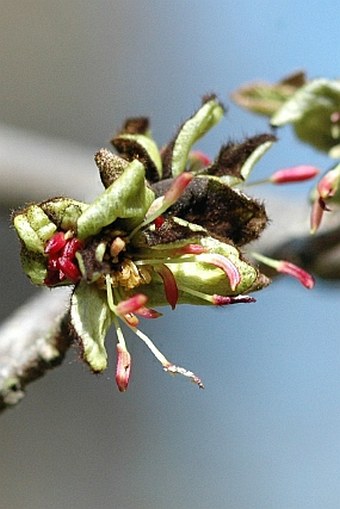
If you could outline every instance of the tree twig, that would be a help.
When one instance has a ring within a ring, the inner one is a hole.
[[[3,324],[0,329],[0,411],[19,402],[24,395],[24,388],[28,383],[45,374],[48,369],[60,364],[70,344],[70,338],[68,332],[66,320],[66,304],[69,299],[69,289],[59,289],[53,292],[42,290],[34,297],[12,314]]]
[[[23,397],[25,386],[61,362],[70,344],[70,340],[66,319],[60,319],[66,312],[66,305],[69,298],[69,290],[60,288],[52,291],[42,290],[32,299],[10,316],[0,328],[0,410],[13,406]],[[26,200],[41,200],[53,193],[65,194],[65,190],[71,189],[76,198],[84,199],[95,185],[95,179],[93,169],[92,150],[49,139],[0,125],[0,146],[5,147],[0,153],[0,170],[3,184],[0,191],[2,203],[10,206]],[[259,247],[263,253],[274,253],[279,256],[292,258],[298,256],[298,261],[309,268],[318,269],[320,260],[327,260],[328,276],[340,277],[338,257],[330,256],[340,244],[340,231],[335,218],[326,233],[315,239],[305,235],[308,231],[308,208],[303,206],[298,200],[289,203],[275,199],[271,200],[266,196],[269,213],[272,223],[261,239]]]

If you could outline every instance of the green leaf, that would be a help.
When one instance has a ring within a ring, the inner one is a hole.
[[[30,251],[27,251],[27,249],[23,248],[20,254],[21,262],[23,270],[30,279],[33,284],[38,285],[44,285],[44,281],[47,275],[46,261],[46,257],[44,255]]]
[[[119,153],[123,154],[131,160],[138,158],[144,165],[146,169],[147,178],[151,178],[151,180],[157,180],[162,177],[162,163],[159,151],[157,145],[151,137],[143,134],[128,134],[124,133],[114,138],[111,142],[118,151]],[[156,172],[158,178],[156,179],[154,173]]]
[[[318,79],[310,82],[301,88],[287,101],[282,106],[271,119],[271,124],[275,127],[283,126],[289,123],[293,124],[297,136],[303,141],[312,145],[319,150],[330,151],[335,145],[339,144],[339,136],[334,139],[334,130],[332,129],[331,114],[340,112],[340,80],[334,80]]]
[[[276,140],[270,140],[266,141],[260,145],[252,152],[243,165],[240,172],[243,179],[246,181],[254,167],[257,163],[271,147]]]
[[[208,98],[201,108],[181,126],[175,139],[171,146],[172,150],[171,155],[171,173],[174,178],[185,170],[189,152],[192,146],[216,124],[221,120],[224,114],[224,108],[214,97]]]
[[[104,227],[114,222],[117,218],[126,219],[130,219],[129,226],[131,229],[142,221],[146,212],[154,199],[154,192],[146,186],[144,167],[143,164],[136,159],[130,163],[121,176],[116,179],[103,193],[99,195],[89,207],[82,213],[77,222],[77,234],[80,239],[85,239],[90,236],[97,234]]]
[[[306,79],[303,72],[297,72],[273,84],[265,82],[256,82],[244,85],[232,93],[232,98],[235,103],[244,108],[258,114],[271,117],[295,92],[295,91],[306,83]]]
[[[87,204],[69,198],[57,197],[39,204],[42,209],[55,224],[57,225],[58,229],[62,229],[64,231],[71,230],[75,229],[78,217],[88,208]]]
[[[46,241],[50,238],[57,229],[56,225],[52,222],[39,205],[30,205],[27,209],[20,213],[16,214],[13,220],[14,226],[19,237],[29,252],[30,251],[43,254]]]
[[[108,330],[112,322],[112,315],[106,300],[106,294],[103,290],[99,290],[96,286],[81,282],[76,288],[71,299],[70,318],[70,323],[73,331],[81,346],[83,358],[89,365],[94,372],[102,372],[107,366],[107,353],[105,347],[105,338]]]

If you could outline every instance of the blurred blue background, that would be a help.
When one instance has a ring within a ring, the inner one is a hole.
[[[127,337],[134,360],[132,384],[125,395],[117,393],[114,381],[114,359],[104,376],[93,377],[71,351],[63,366],[28,388],[28,396],[18,407],[0,417],[0,488],[2,505],[8,509],[110,509],[192,509],[338,509],[340,505],[340,343],[338,333],[340,298],[337,286],[319,282],[313,292],[307,292],[294,281],[282,279],[257,296],[257,304],[227,309],[181,308],[142,326],[170,359],[196,371],[204,380],[207,389],[201,392],[185,380],[164,375],[157,363],[135,338]],[[162,144],[173,134],[177,125],[195,110],[203,93],[214,91],[230,106],[226,120],[199,146],[213,157],[222,141],[266,130],[265,121],[238,109],[229,102],[229,94],[241,84],[258,78],[274,81],[295,70],[304,68],[310,76],[338,77],[339,71],[339,4],[336,0],[272,2],[268,1],[141,1],[20,0],[2,3],[0,24],[1,122],[90,146],[101,148],[128,115],[150,115],[156,139]],[[15,237],[7,228],[6,210],[2,210],[1,317],[5,316],[33,290],[20,271]],[[289,164],[306,162],[327,168],[328,159],[294,140],[289,129],[280,132],[281,142],[260,162],[258,175]],[[286,190],[304,200],[307,186]]]

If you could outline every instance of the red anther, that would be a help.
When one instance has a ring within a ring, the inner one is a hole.
[[[45,246],[45,253],[48,254],[55,254],[60,252],[65,246],[67,241],[66,241],[64,232],[57,232],[48,240]]]
[[[156,218],[155,218],[154,222],[156,229],[158,229],[164,224],[165,220],[163,216],[161,215]]]
[[[62,257],[58,259],[57,265],[59,269],[65,276],[68,279],[74,283],[78,282],[81,276],[81,274],[77,266],[71,261],[68,258]],[[60,280],[63,280],[62,276]]]
[[[48,262],[47,261],[47,266],[48,270],[53,271],[58,270],[58,266],[57,265],[59,257],[58,254],[52,254],[54,255],[49,255]]]
[[[63,251],[63,257],[65,257],[69,259],[73,259],[76,253],[79,249],[83,247],[83,242],[75,237],[72,237],[66,244]]]
[[[176,280],[171,270],[164,264],[155,268],[156,272],[160,275],[163,281],[166,298],[172,309],[175,309],[179,296],[178,288],[177,285]]]
[[[58,271],[53,271],[49,272],[44,280],[44,284],[47,286],[54,286],[58,284],[60,282],[59,273]]]
[[[147,300],[147,296],[143,294],[140,293],[118,303],[117,307],[116,308],[116,312],[121,315],[126,315],[130,313],[133,313],[139,310],[139,308],[140,308],[146,304]]]

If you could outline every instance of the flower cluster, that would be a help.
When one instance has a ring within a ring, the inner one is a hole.
[[[297,137],[302,141],[311,145],[318,150],[328,153],[329,157],[336,160],[340,160],[340,79],[331,80],[323,78],[308,80],[303,72],[297,72],[273,84],[262,82],[253,83],[240,87],[233,95],[235,102],[249,110],[270,117],[270,125],[275,128],[291,124]],[[333,205],[338,206],[340,199],[339,181],[340,177],[340,165],[337,161],[323,176],[312,194],[311,233],[315,233],[318,229],[325,211],[329,211]]]
[[[202,152],[191,151],[192,145],[223,117],[225,107],[213,96],[207,96],[195,114],[182,124],[172,141],[160,151],[150,134],[148,118],[130,118],[112,142],[118,154],[102,148],[94,157],[105,189],[90,205],[60,196],[15,212],[13,219],[14,225],[22,244],[21,257],[24,270],[34,284],[47,286],[74,285],[69,314],[70,331],[80,345],[83,358],[94,372],[102,372],[107,366],[105,335],[112,324],[116,328],[117,342],[116,382],[120,391],[126,390],[130,379],[131,359],[122,330],[122,324],[130,329],[148,346],[167,372],[182,374],[203,388],[201,380],[192,372],[170,362],[138,327],[140,318],[157,318],[161,314],[154,308],[167,304],[173,309],[180,303],[221,306],[255,301],[250,293],[266,286],[270,281],[240,249],[260,236],[268,221],[263,204],[249,197],[237,188],[243,186],[257,160],[267,151],[275,140],[275,136],[264,134],[250,138],[240,143],[228,142],[212,162]],[[268,180],[277,184],[312,178],[317,172],[314,167],[299,166],[275,172]],[[313,287],[313,280],[307,273],[283,261],[274,261],[254,253],[253,258],[296,277],[308,288]]]

